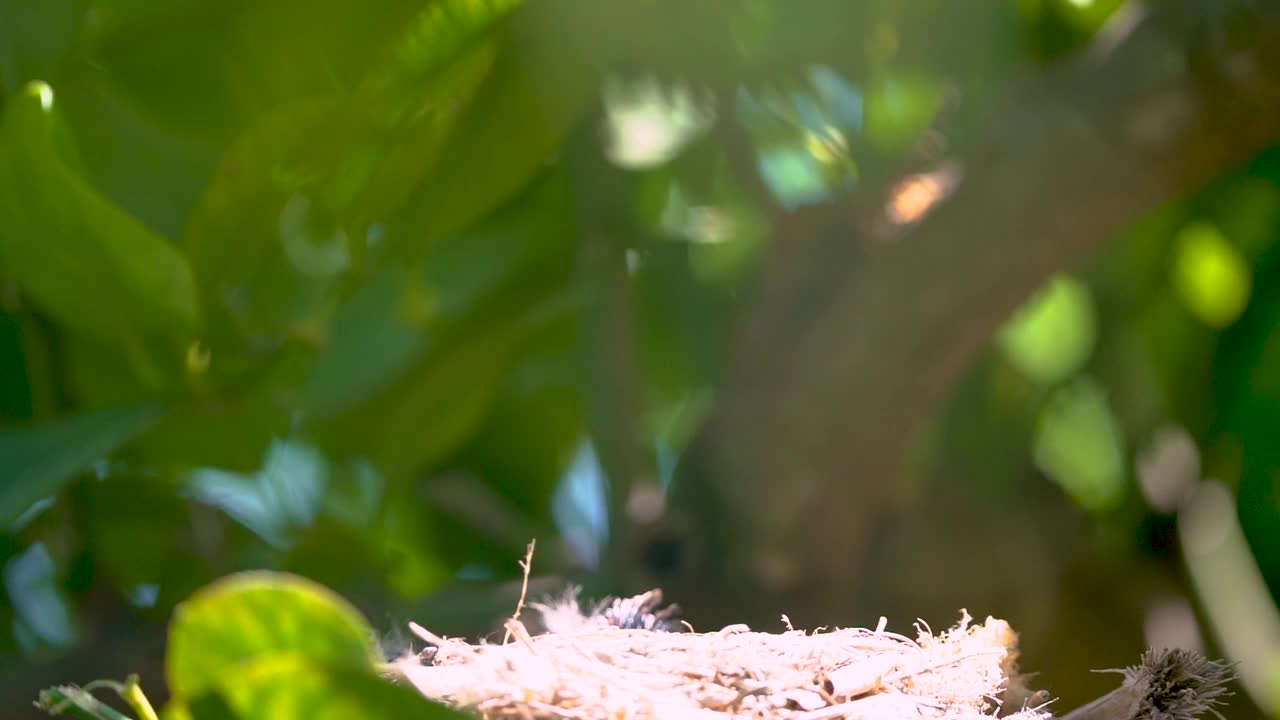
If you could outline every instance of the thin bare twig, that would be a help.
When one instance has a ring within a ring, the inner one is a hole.
[[[519,622],[520,613],[523,608],[525,603],[531,569],[532,559],[535,549],[536,543],[536,539],[531,539],[527,547],[526,554],[523,560],[519,563],[523,573],[522,579],[521,592],[514,612],[511,617],[511,621]],[[507,644],[511,640],[512,633],[509,623],[504,636],[503,645]]]

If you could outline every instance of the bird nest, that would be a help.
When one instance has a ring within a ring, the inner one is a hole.
[[[439,637],[416,625],[411,627],[431,645],[423,654],[403,658],[395,665],[404,678],[427,697],[486,718],[598,720],[660,719],[665,720],[823,720],[839,718],[948,720],[1002,716],[1026,720],[1049,718],[1044,693],[1030,693],[1017,669],[1016,635],[1007,622],[992,618],[976,624],[966,611],[957,625],[936,635],[921,621],[913,638],[885,630],[883,619],[876,630],[855,628],[806,631],[792,629],[784,615],[784,632],[757,632],[739,624],[708,633],[677,626],[671,610],[657,609],[661,595],[654,592],[582,612],[574,593],[557,602],[534,606],[546,631],[532,631],[517,616],[507,620],[504,642],[477,644]]]

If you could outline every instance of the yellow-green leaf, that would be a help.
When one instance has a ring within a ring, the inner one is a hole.
[[[272,572],[250,572],[229,576],[201,590],[177,607],[170,627],[166,671],[170,689],[176,695],[191,699],[236,675],[255,660],[282,655],[300,657],[312,662],[355,670],[352,675],[371,671],[378,657],[372,629],[356,609],[327,588],[297,576]]]
[[[429,701],[407,687],[390,683],[369,672],[354,672],[346,668],[312,662],[296,656],[275,656],[256,661],[223,680],[215,691],[190,701],[185,712],[166,709],[166,718],[191,718],[195,720],[247,720],[267,717],[277,720],[381,720],[392,718],[431,720],[462,720],[468,716]]]
[[[68,163],[64,137],[60,136],[53,91],[46,83],[33,82],[7,100],[0,135],[0,273],[16,282],[43,309],[62,325],[128,352],[143,346],[144,341],[164,341],[171,351],[182,352],[197,332],[198,318],[195,284],[185,259],[173,246],[98,194]]]

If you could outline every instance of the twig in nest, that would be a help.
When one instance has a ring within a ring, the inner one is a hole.
[[[661,589],[655,588],[645,593],[628,598],[614,599],[598,613],[610,625],[624,629],[638,629],[668,632],[677,632],[683,629],[678,617],[680,610],[678,605],[672,604],[662,608],[663,596]]]
[[[1232,665],[1221,661],[1210,661],[1198,653],[1178,649],[1148,650],[1140,664],[1121,670],[1102,671],[1123,673],[1124,679],[1121,687],[1066,715],[1061,720],[1193,720],[1207,711],[1223,718],[1216,708],[1223,704],[1223,698],[1232,694],[1225,686],[1235,675]]]
[[[525,602],[531,569],[532,559],[536,543],[536,538],[531,540],[527,547],[525,558],[519,564],[523,573],[521,591],[514,613],[511,617],[511,621],[518,622],[520,614]],[[512,632],[508,623],[504,638],[503,645],[511,640]]]

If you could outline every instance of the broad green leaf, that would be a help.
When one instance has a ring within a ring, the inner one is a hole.
[[[0,527],[7,528],[36,501],[57,493],[67,481],[96,461],[106,456],[159,418],[164,408],[154,402],[90,413],[57,420],[28,429],[0,433]]]
[[[479,37],[474,46],[466,48],[447,66],[439,69],[435,77],[418,79],[385,89],[374,84],[358,101],[368,107],[381,109],[383,117],[377,119],[379,127],[370,144],[372,160],[358,177],[364,181],[362,185],[350,184],[349,194],[339,194],[331,200],[344,210],[348,208],[356,226],[383,221],[409,198],[416,183],[429,173],[467,116],[466,111],[475,100],[476,94],[492,68],[499,51],[497,39]]]
[[[7,312],[0,306],[0,375],[4,380],[0,387],[0,428],[38,417],[38,413],[51,414],[50,401],[53,389],[49,370],[40,361],[49,341],[47,332],[41,332],[29,311]]]
[[[21,0],[0,0],[0,69],[0,97],[6,88],[11,91],[32,80],[51,77],[59,66],[89,4],[89,0],[47,0],[37,3]]]
[[[204,568],[202,563],[192,563],[186,554],[175,552],[150,552],[144,548],[179,548],[190,535],[191,516],[188,511],[187,499],[174,492],[173,478],[168,474],[123,471],[102,482],[87,483],[78,501],[93,509],[84,523],[85,544],[95,563],[95,573],[108,577],[123,593],[148,592],[148,585],[177,601],[186,594],[170,596],[178,575],[199,577]],[[139,594],[130,598],[136,606],[146,606],[159,599],[159,593],[145,602]],[[204,582],[187,586],[188,592]]]
[[[492,65],[498,46],[482,36],[446,58],[437,54],[428,68],[402,51],[354,91],[294,104],[262,117],[235,141],[194,213],[183,242],[204,282],[209,302],[227,306],[239,330],[277,336],[286,328],[327,322],[337,288],[348,270],[364,270],[379,246],[377,223],[401,203],[417,181],[431,169]],[[325,264],[319,273],[315,257],[341,255],[343,262]]]
[[[444,326],[453,325],[479,305],[505,293],[520,295],[512,302],[522,307],[547,284],[561,281],[547,266],[570,267],[572,251],[569,198],[563,172],[549,172],[516,200],[471,231],[445,238],[427,247],[422,273],[390,264],[343,302],[334,317],[328,343],[317,359],[313,370],[302,390],[301,407],[315,418],[327,418],[385,388],[428,351]]]
[[[360,205],[360,221],[377,220],[379,207],[398,204],[386,196],[401,196],[429,166],[490,67],[495,49],[486,32],[515,2],[450,1],[431,3],[406,22],[408,29],[384,36],[385,46],[363,80],[345,91],[333,91],[287,105],[256,120],[233,144],[196,217],[186,243],[202,273],[222,286],[230,273],[221,268],[229,262],[252,268],[257,261],[236,258],[241,253],[225,248],[224,235],[243,237],[245,232],[261,229],[243,224],[259,210],[267,214],[257,225],[272,228],[282,206],[296,192],[306,192],[329,210],[343,217]]]
[[[128,352],[143,353],[147,342],[163,340],[175,357],[194,339],[198,324],[195,284],[185,260],[172,246],[100,196],[68,166],[55,137],[54,91],[44,83],[32,82],[7,102],[0,134],[0,272],[13,280],[62,325]]]
[[[343,668],[352,676],[371,671],[377,659],[373,632],[359,612],[331,590],[303,578],[283,573],[255,571],[228,576],[206,587],[176,608],[169,632],[166,672],[171,691],[177,696],[193,698],[223,683],[232,683],[252,662],[275,656],[289,656]]]
[[[95,61],[119,91],[156,118],[179,128],[224,137],[251,123],[254,117],[311,98],[344,94],[357,87],[366,71],[381,55],[386,41],[411,19],[424,0],[377,0],[355,4],[340,0],[284,0],[268,3],[187,0],[177,3],[141,3],[134,0],[100,0],[88,37]]]
[[[515,194],[555,158],[562,141],[577,122],[597,84],[599,72],[593,63],[562,41],[560,27],[550,24],[548,15],[538,14],[542,4],[533,4],[510,17],[508,41],[492,72],[431,172],[418,184],[401,211],[387,223],[387,242],[394,247],[415,247],[426,239],[444,237],[460,231]]]
[[[289,436],[294,408],[294,393],[313,354],[313,349],[305,343],[295,342],[278,349],[268,358],[247,356],[247,371],[235,367],[232,372],[243,372],[242,381],[224,390],[216,397],[189,403],[179,408],[131,444],[130,449],[151,465],[182,470],[200,466],[218,467],[225,470],[247,472],[256,469],[273,438]],[[213,364],[234,362],[215,354]]]
[[[583,424],[578,330],[581,319],[572,313],[541,328],[527,343],[518,362],[505,377],[500,394],[486,418],[469,443],[465,463],[487,481],[495,491],[529,514],[535,522],[550,523],[551,495],[577,452],[584,431]],[[452,536],[441,538],[442,543],[451,540]]]
[[[421,598],[448,582],[453,573],[469,558],[474,547],[470,546],[456,554],[448,552],[441,541],[440,532],[442,523],[416,499],[413,489],[402,485],[399,491],[388,497],[369,540],[369,549],[378,554],[379,566],[385,569],[385,583],[391,590],[406,598]]]
[[[460,448],[483,419],[499,389],[502,376],[510,361],[509,352],[524,329],[517,323],[511,323],[450,345],[428,355],[401,380],[322,430],[331,447],[337,447],[348,455],[365,457],[390,476],[399,477],[443,459]]]
[[[465,720],[468,716],[429,701],[408,687],[394,684],[369,672],[353,672],[349,669],[310,661],[300,657],[278,656],[258,660],[224,679],[214,691],[189,703],[189,717],[198,720],[254,720],[268,717],[274,720],[383,720],[393,718],[432,720]]]
[[[239,335],[265,334],[275,340],[282,327],[302,320],[331,294],[346,267],[314,272],[291,262],[326,253],[350,256],[351,239],[306,186],[318,177],[331,177],[340,149],[348,144],[348,130],[332,127],[341,104],[332,98],[292,105],[285,110],[265,116],[229,146],[213,178],[191,212],[182,244],[201,280],[205,300],[211,311],[211,329],[218,345],[229,348]],[[230,327],[221,323],[223,313],[231,314]]]
[[[329,417],[381,388],[421,356],[430,343],[427,325],[434,314],[434,303],[429,286],[397,267],[388,267],[350,297],[335,313],[329,345],[320,354],[302,390],[301,407],[309,416],[320,418]]]
[[[466,48],[475,44],[497,23],[522,4],[523,0],[437,0],[420,9],[408,24],[407,30],[394,47],[394,60],[387,63],[382,76],[375,75],[375,81],[389,89],[396,86],[408,86],[433,76],[463,53]]]
[[[203,9],[219,6],[235,6],[236,2],[228,3],[223,0],[94,0],[92,18],[90,26],[96,37],[102,37],[109,33],[123,30],[135,25],[161,18],[169,18],[180,13],[185,14],[198,13]]]
[[[98,3],[102,21],[97,26],[93,46],[94,58],[105,72],[115,90],[159,121],[183,129],[219,134],[236,123],[238,116],[226,84],[223,53],[244,2],[217,3],[200,1],[162,10],[153,4],[112,2]]]
[[[361,90],[359,104],[381,108],[383,126],[391,132],[380,144],[385,151],[360,198],[356,220],[360,223],[380,221],[402,204],[419,181],[430,172],[455,129],[469,117],[467,111],[502,46],[501,23],[524,0],[439,0],[421,9],[392,47],[388,58],[368,76]]]
[[[213,172],[221,150],[215,143],[165,128],[128,105],[96,73],[68,73],[68,77],[55,85],[58,90],[58,116],[64,119],[73,136],[83,175],[102,196],[164,238],[175,239],[181,236],[191,210]]]

